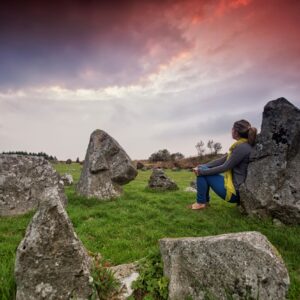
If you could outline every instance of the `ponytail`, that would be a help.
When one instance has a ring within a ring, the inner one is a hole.
[[[250,127],[248,131],[248,142],[252,147],[255,143],[257,134],[257,129],[254,127]]]
[[[241,138],[245,138],[248,139],[248,142],[252,147],[255,143],[257,134],[257,130],[254,126],[253,128],[250,123],[246,120],[239,120],[234,123],[233,127],[238,133]]]

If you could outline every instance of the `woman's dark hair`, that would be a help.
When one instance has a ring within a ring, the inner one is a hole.
[[[233,128],[237,131],[241,138],[246,138],[248,139],[248,143],[253,146],[255,143],[257,133],[257,129],[256,128],[251,126],[251,125],[248,121],[244,120],[239,120],[234,123]]]

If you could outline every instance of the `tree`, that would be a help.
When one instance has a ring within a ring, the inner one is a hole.
[[[213,148],[214,144],[214,141],[213,140],[209,140],[207,144],[207,146],[210,150],[210,153],[213,154],[214,150],[214,146]]]
[[[218,154],[218,153],[222,148],[222,147],[221,143],[217,142],[213,144],[214,152],[214,154]]]
[[[195,146],[197,150],[199,158],[200,157],[202,157],[205,151],[204,145],[205,145],[203,141],[201,139]]]
[[[162,161],[169,161],[171,160],[171,156],[170,152],[166,149],[162,149],[164,150],[159,150],[158,152],[151,154],[150,158],[149,156],[149,161],[153,162]]]
[[[54,156],[50,155],[49,155],[43,152],[36,153],[32,152],[22,151],[9,151],[7,152],[2,152],[2,154],[8,154],[13,155],[13,154],[29,156],[33,156],[44,157],[46,160],[53,161],[58,159]]]
[[[171,159],[172,161],[176,161],[184,158],[184,155],[182,153],[179,152],[171,154]]]

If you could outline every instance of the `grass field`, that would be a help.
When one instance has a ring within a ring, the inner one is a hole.
[[[181,187],[178,191],[168,192],[152,192],[145,189],[151,171],[139,172],[137,179],[124,186],[124,195],[115,201],[100,202],[94,199],[90,200],[76,195],[73,187],[65,188],[69,203],[67,210],[77,233],[87,249],[93,252],[99,252],[114,265],[135,261],[147,255],[150,251],[158,248],[158,239],[165,237],[205,236],[225,233],[247,231],[258,231],[267,236],[283,257],[289,271],[291,282],[289,294],[289,299],[300,300],[300,226],[287,226],[275,227],[270,220],[263,220],[241,216],[236,206],[226,203],[213,195],[211,207],[204,211],[190,211],[185,207],[194,201],[195,194],[182,191],[194,178],[193,173],[186,171],[173,172],[169,171],[165,172]],[[33,215],[32,213],[24,216],[0,218],[0,299],[13,299],[14,289],[13,269],[16,248],[23,237],[27,225]],[[58,164],[54,167],[61,173],[71,173],[76,182],[79,178],[81,165],[77,164]]]

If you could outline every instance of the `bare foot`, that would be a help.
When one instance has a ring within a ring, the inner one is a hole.
[[[206,208],[206,204],[194,203],[191,205],[187,207],[193,210],[199,210],[204,209]]]

